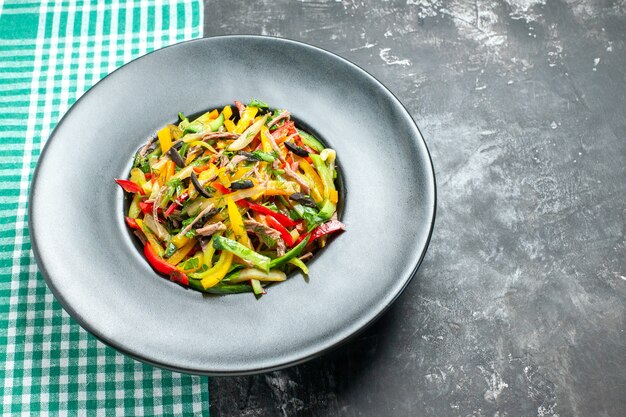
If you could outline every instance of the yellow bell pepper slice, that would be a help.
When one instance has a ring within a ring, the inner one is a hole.
[[[207,289],[212,287],[219,283],[226,275],[232,263],[234,255],[227,251],[222,251],[219,258],[217,263],[211,268],[203,273],[199,274],[194,274],[190,276],[193,278],[201,278],[201,283],[204,289]]]
[[[296,157],[296,159],[299,163],[299,167],[302,168],[303,172],[314,182],[316,188],[323,191],[324,185],[322,180],[315,170],[307,160],[301,157]]]
[[[168,160],[162,170],[160,171],[159,176],[159,184],[164,186],[175,173],[175,164],[172,160]]]
[[[217,109],[213,109],[208,115],[208,118],[211,119],[216,119],[219,115],[219,113]]]
[[[184,257],[192,250],[196,243],[195,239],[190,239],[184,246],[176,251],[172,256],[165,260],[168,264],[176,265],[181,262]]]
[[[212,268],[213,264],[212,259],[215,252],[215,249],[213,245],[213,237],[206,247],[203,253],[203,257],[204,263],[208,269]]]
[[[142,186],[142,188],[144,191],[146,195],[150,196],[152,192],[153,187],[153,183],[150,181],[146,181]]]
[[[246,107],[239,121],[236,126],[235,132],[240,134],[244,132],[248,127],[250,123],[256,115],[259,109],[256,107]]]
[[[191,239],[184,235],[177,234],[169,241],[174,244],[177,248],[181,248],[190,242],[193,239]]]
[[[201,141],[194,141],[189,143],[192,146],[199,146],[203,147],[212,152],[216,154],[218,153],[212,146],[205,142]]]
[[[265,126],[263,126],[261,130],[261,138],[262,148],[264,152],[268,152],[268,153],[273,151],[273,149],[267,136],[269,133],[269,129]]]
[[[317,203],[323,202],[323,198],[317,188],[312,188],[311,191],[311,195],[314,201]]]
[[[324,186],[322,181],[318,174],[308,162],[306,159],[299,157],[295,157],[299,163],[299,167],[303,170],[304,174],[311,186],[311,195],[316,203],[319,203],[323,201],[322,193],[324,192]]]
[[[266,190],[265,190],[264,194],[269,196],[282,195],[290,195],[298,192],[298,188],[296,187],[296,183],[289,181],[283,181],[285,182],[277,181],[268,181]]]
[[[130,181],[134,182],[140,186],[144,186],[143,185],[146,181],[145,174],[138,168],[132,168],[130,172]]]
[[[159,130],[157,134],[162,153],[163,154],[164,154],[171,148],[172,144],[171,129],[167,126]]]
[[[251,249],[254,249],[247,234],[243,220],[243,219],[238,209],[236,204],[231,197],[227,197],[227,209],[232,229],[235,235],[237,241],[243,245]],[[250,281],[251,285],[260,285],[259,281],[251,277]]]
[[[231,182],[227,175],[225,174],[225,170],[224,168],[220,168],[217,173],[218,177],[220,181],[224,187],[228,188],[231,186]]]
[[[169,124],[168,126],[170,130],[171,137],[173,140],[174,141],[180,139],[182,136],[183,132],[179,127],[175,125]]]
[[[253,167],[251,166],[249,167],[242,167],[238,168],[236,172],[232,175],[232,181],[236,181],[240,179],[247,173],[253,169]]]
[[[225,120],[224,124],[228,132],[234,132],[236,128],[236,125],[230,120]]]
[[[230,105],[223,107],[222,113],[224,116],[225,120],[229,120],[232,115],[232,109]]]
[[[198,177],[200,181],[206,181],[216,176],[217,174],[218,168],[213,164],[209,164],[209,168],[206,170],[201,172]]]
[[[152,172],[158,175],[164,169],[165,165],[169,159],[170,158],[160,158],[157,162],[155,159],[155,162],[150,164],[152,165],[150,167]]]
[[[336,190],[330,190],[329,193],[329,199],[331,202],[332,203],[337,204],[338,202],[338,191]]]
[[[231,225],[237,241],[242,244],[251,249],[252,247],[244,225],[243,219],[240,213],[236,204],[231,197],[227,197],[227,209]]]

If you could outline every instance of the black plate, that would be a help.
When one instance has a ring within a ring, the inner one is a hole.
[[[99,82],[72,107],[53,132],[39,161],[32,184],[29,219],[33,247],[40,269],[57,300],[78,323],[105,343],[137,359],[165,368],[196,374],[240,374],[266,371],[299,363],[328,350],[372,323],[399,295],[411,279],[425,253],[433,227],[435,211],[435,181],[428,150],[411,116],[385,87],[361,69],[338,56],[312,46],[288,40],[253,36],[226,36],[193,41],[162,49],[131,62]],[[342,219],[348,229],[311,263],[308,283],[299,275],[269,289],[268,294],[257,300],[250,294],[204,297],[198,292],[187,290],[155,274],[138,251],[124,223],[122,192],[112,178],[127,176],[134,151],[161,126],[176,119],[177,113],[191,114],[238,100],[261,99],[275,107],[287,109],[337,151],[345,189]]]

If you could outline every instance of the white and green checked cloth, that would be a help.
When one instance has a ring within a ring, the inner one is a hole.
[[[201,0],[65,0],[33,2],[21,0],[0,1],[0,393],[3,415],[121,415],[209,415],[207,379],[160,370],[130,359],[107,347],[77,325],[61,308],[45,285],[33,258],[27,223],[28,191],[33,172],[42,148],[55,125],[71,104],[93,84],[121,65],[152,50],[181,41],[202,36],[203,5]]]

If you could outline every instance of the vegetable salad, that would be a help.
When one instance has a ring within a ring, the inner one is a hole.
[[[285,280],[290,270],[296,268],[308,275],[306,262],[318,248],[325,246],[328,235],[343,229],[344,225],[337,220],[336,211],[339,195],[335,185],[337,173],[335,151],[326,147],[312,135],[298,128],[287,110],[271,110],[267,104],[259,100],[252,100],[247,106],[235,100],[235,105],[213,110],[191,120],[179,113],[180,123],[165,126],[136,153],[129,178],[115,180],[131,198],[126,219],[127,224],[142,242],[146,259],[154,269],[180,284],[200,291],[221,294],[248,292],[264,295],[266,284]]]

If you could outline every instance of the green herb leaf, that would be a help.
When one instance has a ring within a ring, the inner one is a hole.
[[[311,230],[318,225],[324,222],[324,219],[319,216],[319,212],[313,208],[304,206],[300,204],[296,204],[294,207],[294,210],[298,217],[298,218],[302,219],[306,221],[308,230]]]
[[[270,248],[274,248],[276,245],[276,241],[270,237],[266,235],[262,234],[259,234],[260,237],[264,244]]]
[[[195,219],[195,217],[191,217],[182,221],[183,228],[187,226],[192,223]]]
[[[188,259],[180,266],[184,270],[189,270],[191,269],[198,268],[199,264],[199,259],[196,257],[192,257]]]
[[[167,246],[166,250],[164,255],[166,258],[171,256],[176,252],[177,248],[174,244],[170,242]]]
[[[167,198],[171,198],[175,195],[180,195],[184,189],[183,185],[182,180],[178,179],[179,178],[175,178],[170,180],[167,184],[168,188],[166,195]]]
[[[248,105],[250,107],[256,107],[260,109],[268,109],[269,107],[269,105],[263,101],[256,99],[252,99]]]
[[[267,202],[263,204],[262,205],[276,212],[279,212],[278,208],[274,202]]]

